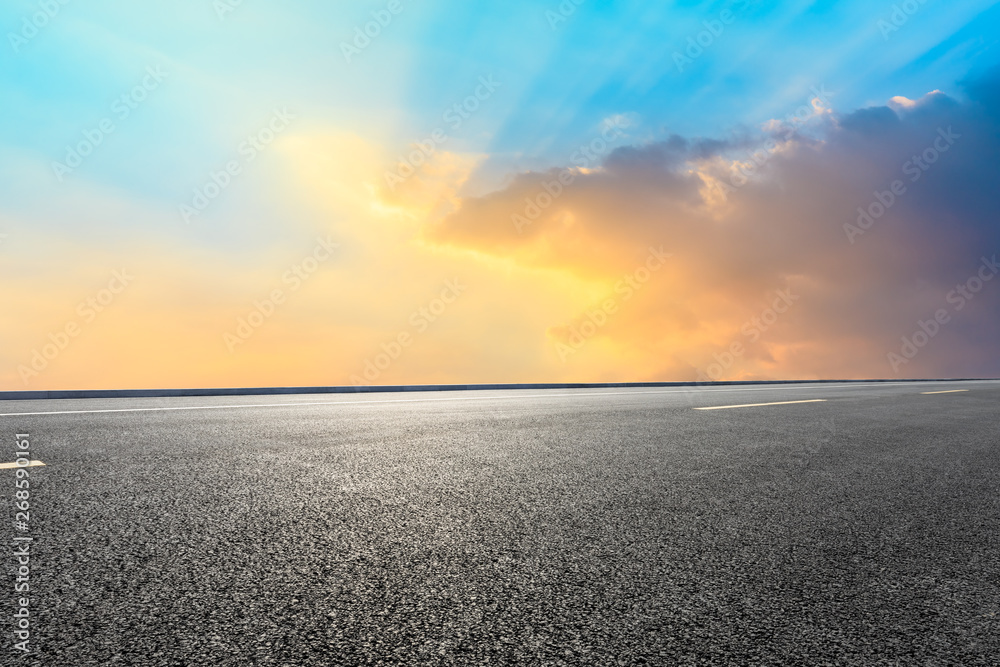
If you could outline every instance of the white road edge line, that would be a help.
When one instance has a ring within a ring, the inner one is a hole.
[[[934,391],[928,392],[921,392],[922,395],[937,394],[951,393],[962,392],[966,392],[970,390],[966,389],[955,389],[953,390]]]
[[[811,390],[835,388],[877,387],[924,384],[940,384],[948,381],[930,381],[925,383],[919,382],[871,383],[866,384],[790,385],[773,385],[762,387],[752,387],[714,388],[696,385],[686,389],[604,392],[588,392],[584,390],[576,393],[521,395],[511,396],[485,396],[426,398],[354,401],[326,401],[198,406],[156,407],[89,410],[48,411],[15,413],[0,413],[0,418],[51,415],[117,413],[194,410],[233,409],[327,405],[350,405],[453,401],[496,400],[509,400],[529,398],[575,397],[689,393],[707,389],[714,393],[737,391],[794,390]]]
[[[0,463],[0,469],[11,469],[25,467],[29,467],[46,466],[43,462],[36,460],[31,460],[25,465],[20,465],[16,462],[12,463]]]
[[[777,402],[731,405],[700,407],[695,407],[694,410],[712,410],[751,407],[794,404],[803,403],[826,402],[826,399],[810,399],[808,400],[785,401]]]

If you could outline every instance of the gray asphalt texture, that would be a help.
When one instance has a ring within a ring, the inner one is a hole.
[[[30,432],[33,456],[48,465],[31,469],[31,655],[13,651],[11,603],[0,620],[1,665],[998,665],[1000,647],[1000,382],[901,385],[455,392],[320,397],[310,396],[26,401],[0,401],[1,462],[14,461],[14,433]],[[701,411],[694,407],[814,398],[825,402]],[[0,497],[13,521],[14,471],[0,469]],[[149,411],[17,416],[10,413],[137,408]],[[12,600],[15,563],[7,547],[3,586]],[[183,406],[241,406],[202,410],[161,410]],[[969,392],[928,395],[919,392],[952,388]]]

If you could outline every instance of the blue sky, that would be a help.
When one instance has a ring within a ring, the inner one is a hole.
[[[843,117],[898,97],[917,100],[938,89],[958,105],[970,103],[964,82],[987,80],[1000,61],[1000,5],[988,1],[927,2],[614,2],[595,0],[483,3],[408,0],[340,3],[313,0],[182,0],[139,4],[107,0],[11,0],[0,7],[5,37],[0,75],[5,121],[0,126],[0,233],[8,236],[0,250],[8,275],[38,279],[72,306],[71,292],[94,278],[92,266],[134,257],[163,266],[164,312],[182,307],[191,284],[223,313],[252,301],[243,271],[267,273],[268,261],[281,265],[318,232],[338,234],[345,242],[344,271],[372,272],[373,294],[393,289],[382,260],[408,267],[423,252],[428,266],[448,264],[457,252],[507,281],[522,255],[486,259],[487,250],[431,242],[435,224],[484,198],[503,199],[533,174],[567,166],[577,148],[592,141],[613,118],[625,129],[611,146],[645,150],[675,136],[752,143],[766,121],[786,118],[825,90],[832,113]],[[436,130],[445,130],[448,142],[436,147],[435,160],[400,192],[385,194],[383,175]],[[240,173],[193,223],[178,214],[220,169],[236,159]],[[6,363],[14,369],[59,317],[43,309],[25,334],[13,333]],[[53,165],[109,118],[114,127],[72,173],[59,175]],[[294,117],[275,141],[248,162],[239,152],[247,137],[262,132],[277,111]],[[443,114],[475,93],[484,78],[497,84],[458,127],[450,127]],[[172,284],[167,267],[196,261],[205,274]],[[381,15],[384,26],[347,58],[344,48]],[[355,356],[385,332],[357,326]],[[153,81],[124,117],[120,104],[145,82]],[[378,233],[370,215],[396,217],[403,221]],[[30,301],[32,287],[11,277],[19,302]],[[569,278],[562,263],[545,279],[553,286]],[[534,324],[541,346],[553,325]],[[355,323],[370,310],[342,308]],[[823,141],[829,127],[817,124],[814,136]],[[689,173],[707,174],[703,165],[689,165]],[[588,295],[600,290],[590,283],[578,289]]]
[[[129,123],[130,147],[156,152],[169,179],[224,150],[242,124],[252,126],[275,104],[300,109],[307,121],[351,127],[402,146],[441,125],[441,111],[464,97],[480,75],[493,74],[504,88],[454,139],[470,149],[511,157],[525,167],[558,161],[591,136],[604,117],[634,113],[641,136],[653,139],[668,133],[714,137],[787,114],[809,100],[811,86],[832,90],[836,107],[846,110],[878,104],[897,94],[915,98],[936,87],[954,95],[962,78],[997,61],[996,42],[1000,11],[992,2],[923,3],[892,33],[879,27],[901,3],[841,2],[702,2],[654,3],[585,1],[553,25],[550,12],[559,12],[559,3],[511,2],[489,5],[455,2],[401,3],[403,10],[350,65],[337,47],[387,3],[360,2],[334,8],[323,2],[246,2],[219,17],[210,1],[192,1],[136,6],[118,2],[67,3],[41,32],[15,53],[8,49],[0,83],[10,116],[0,132],[4,145],[55,157],[86,118],[100,119],[110,103],[154,62],[173,72],[168,86]],[[673,59],[727,10],[734,18],[682,72]],[[8,2],[0,10],[0,21],[12,33],[38,6],[33,2]]]

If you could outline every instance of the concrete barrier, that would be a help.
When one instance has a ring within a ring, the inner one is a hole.
[[[985,380],[990,378],[959,378],[939,379],[922,379],[809,380],[731,381],[707,382],[639,382],[593,383],[511,383],[412,385],[289,387],[228,388],[165,389],[9,391],[0,392],[0,400],[91,399],[208,396],[238,396],[306,394],[376,393],[393,392],[497,390],[580,389],[676,387],[701,387],[746,385],[906,382],[923,382],[936,381],[949,382]]]

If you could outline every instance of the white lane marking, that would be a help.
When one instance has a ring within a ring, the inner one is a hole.
[[[702,385],[693,385],[687,388],[663,390],[631,391],[605,392],[589,392],[582,389],[577,393],[495,396],[451,397],[353,401],[325,401],[272,403],[201,406],[156,407],[86,410],[47,411],[16,413],[0,413],[0,418],[51,415],[117,413],[190,410],[236,409],[276,407],[289,407],[323,405],[352,405],[447,401],[510,400],[528,398],[603,396],[616,395],[633,395],[691,393],[707,389],[711,393],[739,391],[769,391],[869,387],[877,387],[926,384],[941,384],[949,381],[929,381],[927,382],[905,382],[856,384],[798,385],[773,385],[757,387],[735,387],[715,388]]]
[[[921,392],[922,395],[937,394],[951,393],[962,392],[966,392],[970,390],[966,389],[955,389],[953,390],[934,391],[928,392]]]
[[[826,402],[826,399],[811,399],[807,400],[786,401],[750,404],[730,405],[703,407],[697,407],[692,409],[699,410],[713,410],[734,408],[755,407],[761,406],[782,405],[803,403]]]
[[[27,467],[46,466],[43,462],[36,460],[30,460],[27,464],[22,466],[15,462],[13,463],[0,463],[0,469],[12,469],[22,467]]]

